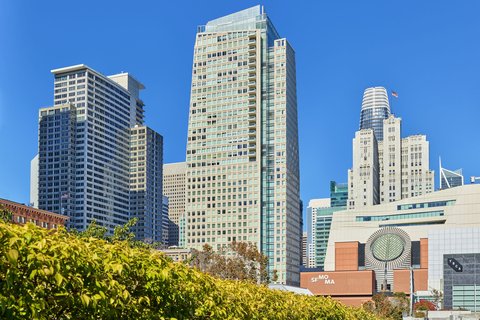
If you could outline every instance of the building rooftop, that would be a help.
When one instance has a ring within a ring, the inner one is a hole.
[[[309,207],[314,207],[329,208],[330,206],[330,198],[322,198],[320,199],[311,199],[309,202],[308,208]]]
[[[66,73],[80,70],[87,69],[106,79],[108,79],[113,83],[118,86],[120,86],[123,90],[127,90],[125,88],[118,83],[112,80],[112,78],[116,78],[122,76],[127,76],[132,79],[136,82],[138,83],[139,89],[145,89],[145,86],[139,81],[134,77],[131,74],[123,72],[109,76],[106,76],[85,64],[76,64],[78,65],[74,65],[55,69],[51,69],[51,73],[55,75],[58,74]]]
[[[0,205],[5,204],[6,204],[22,208],[35,211],[39,213],[41,213],[57,217],[58,218],[64,219],[65,221],[69,219],[69,217],[65,215],[60,214],[44,210],[35,208],[27,205],[8,200],[0,198]]]
[[[308,289],[297,287],[279,284],[270,284],[269,287],[271,289],[285,291],[294,292],[292,293],[307,295],[313,295],[313,293]]]

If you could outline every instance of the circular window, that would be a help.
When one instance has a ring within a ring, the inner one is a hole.
[[[371,246],[371,250],[373,255],[377,260],[385,262],[394,260],[400,256],[404,252],[405,243],[401,236],[396,234],[388,233],[380,236],[374,240]]]

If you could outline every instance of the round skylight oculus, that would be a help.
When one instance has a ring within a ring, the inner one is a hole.
[[[382,235],[375,239],[371,245],[371,250],[374,258],[380,261],[386,262],[394,260],[401,256],[403,252],[405,247],[405,243],[401,236],[396,234],[391,233],[387,233]]]

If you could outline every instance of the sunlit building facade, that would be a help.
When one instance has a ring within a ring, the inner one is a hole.
[[[178,162],[176,163],[166,163],[163,167],[163,194],[168,197],[169,205],[168,207],[169,211],[169,246],[178,246],[180,242],[185,242],[180,240],[180,220],[185,216],[185,184],[186,162]]]
[[[429,167],[429,143],[424,135],[414,135],[403,138],[401,136],[401,119],[390,114],[383,122],[383,140],[378,141],[373,129],[364,129],[357,131],[353,140],[353,167],[348,172],[348,208],[353,209],[375,205],[430,193],[434,191],[434,173]]]
[[[138,238],[154,240],[158,237],[154,221],[161,213],[161,201],[162,139],[160,135],[143,126],[144,118],[144,105],[140,97],[140,92],[145,86],[128,73],[106,76],[83,64],[52,70],[54,77],[54,106],[39,109],[38,208],[69,216],[67,227],[83,230],[93,221],[107,228],[108,233],[112,234],[115,226],[124,225],[132,217],[136,217],[140,220],[135,229]]]
[[[295,53],[286,39],[281,38],[261,6],[251,8],[210,21],[198,29],[194,51],[187,149],[186,190],[185,247],[197,249],[208,243],[216,250],[234,241],[254,242],[268,258],[269,272],[277,271],[279,283],[299,284],[301,218],[299,192],[299,172]]]
[[[363,97],[362,104],[360,119],[360,130],[365,129],[372,129],[377,140],[378,141],[383,140],[383,120],[387,118],[390,114],[390,108],[387,91],[384,87],[371,87],[366,89],[365,89]]]
[[[464,184],[464,178],[462,173],[462,169],[453,170],[449,170],[445,168],[443,168],[441,162],[441,158],[439,161],[439,187],[441,190],[450,188],[460,186]]]
[[[166,223],[162,214],[162,179],[163,157],[163,137],[148,126],[137,126],[131,129],[130,152],[130,214],[131,218],[137,218],[138,222],[132,228],[138,240],[149,242],[165,242],[162,235],[167,229],[162,224]]]

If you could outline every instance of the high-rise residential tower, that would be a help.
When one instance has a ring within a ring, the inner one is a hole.
[[[307,249],[308,238],[308,234],[307,232],[303,232],[302,234],[301,243],[301,254],[302,252],[301,259],[301,265],[304,267],[308,268],[308,256],[307,252],[308,248]]]
[[[186,162],[179,162],[177,163],[172,163],[164,164],[163,169],[163,194],[167,197],[169,202],[168,206],[170,223],[169,226],[169,246],[178,246],[180,243],[180,219],[185,215],[185,184]]]
[[[162,213],[162,181],[163,159],[163,137],[149,127],[137,125],[131,129],[130,134],[130,217],[139,219],[137,223],[132,229],[138,240],[150,242],[165,242],[162,233],[165,232],[163,224],[168,222],[164,221]]]
[[[377,141],[383,140],[383,120],[387,118],[390,114],[390,108],[387,91],[384,87],[373,87],[365,89],[363,97],[362,104],[360,119],[360,130],[365,129],[373,129]]]
[[[330,198],[324,198],[320,199],[314,199],[310,200],[307,209],[307,218],[306,216],[307,224],[306,226],[307,230],[306,257],[307,259],[304,265],[308,268],[313,268],[317,267],[316,262],[316,254],[317,230],[328,224],[328,227],[331,223],[331,216],[332,212],[325,209],[330,209]],[[328,241],[328,232],[327,234],[327,243]],[[325,220],[329,220],[328,222]]]
[[[275,269],[280,283],[299,284],[301,221],[299,190],[299,171],[295,52],[285,38],[281,38],[261,5],[210,21],[204,26],[199,27],[196,38],[194,53],[187,150],[185,245],[192,248],[200,248],[207,243],[218,249],[234,241],[254,242],[268,258],[268,268],[272,275]]]
[[[161,234],[162,238],[162,243],[166,245],[169,245],[169,227],[170,223],[169,214],[169,198],[163,195],[162,200],[162,230]]]
[[[54,106],[40,109],[39,113],[38,200],[40,209],[61,213],[69,216],[69,227],[83,230],[94,220],[112,233],[115,226],[125,224],[131,216],[131,211],[137,217],[142,215],[141,210],[148,208],[161,210],[161,136],[153,134],[155,142],[146,141],[148,134],[143,135],[135,128],[136,136],[132,137],[131,128],[143,125],[143,103],[139,95],[144,86],[127,72],[107,77],[82,64],[53,70],[54,78]],[[140,188],[153,188],[146,199],[147,207],[136,206],[132,210],[131,203],[135,204],[137,199],[130,199],[133,182],[130,173],[133,169],[137,170],[134,194]],[[157,213],[144,211],[143,215],[152,217]],[[136,164],[132,164],[132,154],[136,152],[135,158]]]

